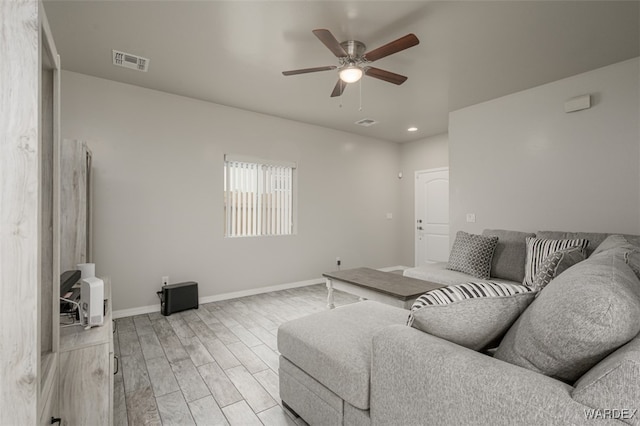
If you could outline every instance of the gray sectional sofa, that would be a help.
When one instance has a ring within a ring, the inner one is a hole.
[[[596,254],[568,269],[549,283],[509,329],[494,356],[484,352],[474,351],[406,325],[408,311],[371,301],[366,301],[311,315],[283,324],[277,333],[280,356],[280,395],[284,404],[312,425],[572,425],[614,423],[640,425],[640,310],[639,251],[626,246],[613,248]],[[497,235],[499,239],[492,263],[491,280],[522,283],[526,250],[524,240],[532,234],[500,230],[485,230],[484,235]],[[452,284],[478,279],[438,266],[407,272],[409,276]],[[536,237],[556,239],[587,238],[589,256],[605,239],[608,234],[551,232],[537,232]],[[625,236],[628,242],[640,246],[640,236]]]

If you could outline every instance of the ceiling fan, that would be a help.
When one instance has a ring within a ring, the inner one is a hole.
[[[356,82],[365,75],[398,85],[406,81],[408,77],[370,66],[370,63],[419,44],[419,40],[414,34],[410,34],[365,53],[366,47],[364,43],[356,40],[350,40],[340,43],[328,29],[317,29],[312,32],[339,60],[339,66],[327,66],[293,70],[282,72],[286,76],[338,69],[339,78],[330,97],[341,96],[347,84]]]

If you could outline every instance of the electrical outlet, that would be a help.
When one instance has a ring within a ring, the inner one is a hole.
[[[163,285],[168,285],[169,281],[169,276],[163,276],[161,280],[162,280],[162,285],[165,286]]]

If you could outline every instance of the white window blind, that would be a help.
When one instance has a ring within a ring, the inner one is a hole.
[[[293,197],[295,164],[239,157],[225,156],[224,171],[225,227],[225,237],[290,235],[294,233],[293,212],[294,201]]]

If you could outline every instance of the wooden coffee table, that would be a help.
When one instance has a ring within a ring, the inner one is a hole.
[[[422,280],[406,277],[399,274],[384,272],[369,268],[357,268],[348,270],[336,271],[323,274],[326,279],[326,284],[328,291],[327,305],[330,310],[335,307],[334,303],[333,290],[338,289],[359,296],[361,300],[373,300],[406,309],[410,309],[414,301],[425,292],[444,287],[444,285]]]

